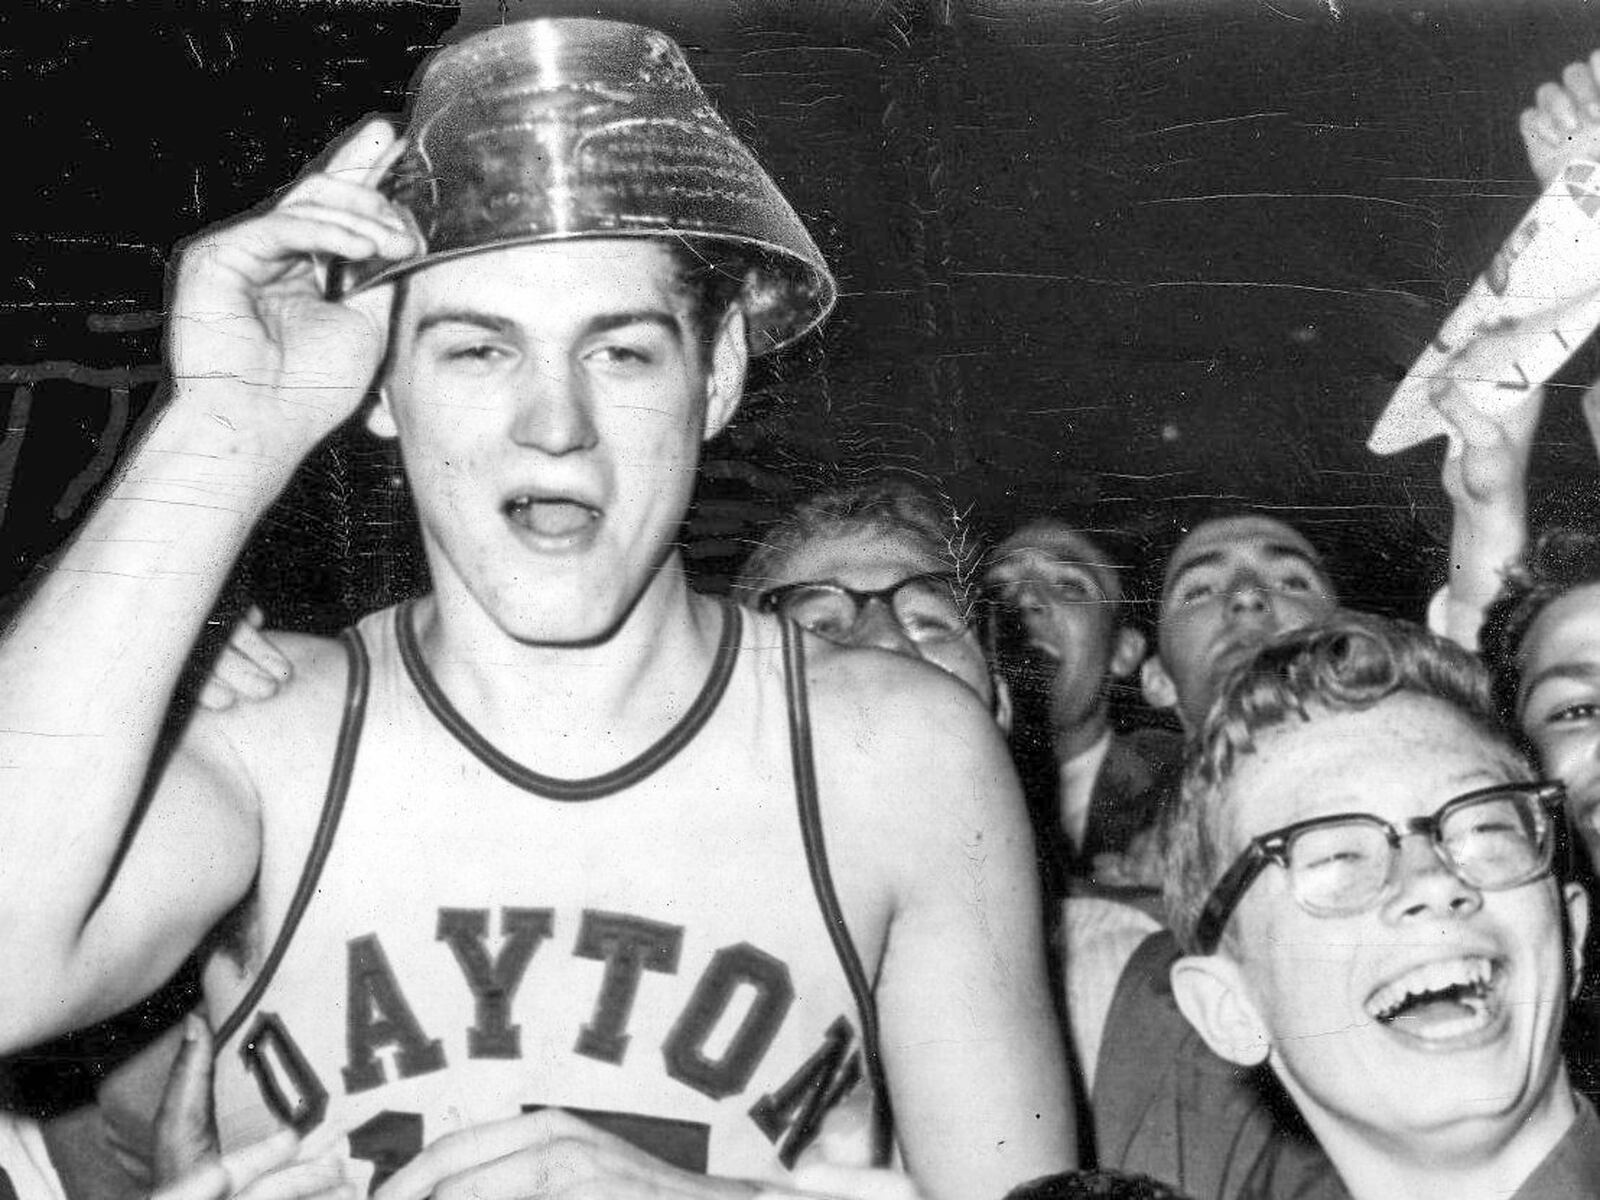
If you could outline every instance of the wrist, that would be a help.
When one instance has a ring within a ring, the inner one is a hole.
[[[1523,503],[1486,506],[1462,506],[1457,509],[1453,530],[1453,541],[1458,544],[1475,545],[1490,545],[1513,544],[1519,549],[1526,535],[1526,511]]]
[[[236,499],[259,498],[268,506],[280,493],[315,443],[297,445],[296,430],[284,430],[282,436],[267,438],[228,419],[226,410],[237,405],[236,385],[201,383],[175,387],[157,412],[128,465],[126,482],[144,485],[201,487],[209,485]]]

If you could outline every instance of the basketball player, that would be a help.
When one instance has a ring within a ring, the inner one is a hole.
[[[786,625],[690,594],[675,543],[703,443],[734,415],[749,355],[801,335],[826,313],[833,285],[793,212],[711,109],[668,39],[631,25],[557,20],[495,30],[446,50],[423,80],[411,152],[378,190],[405,147],[384,122],[368,123],[271,208],[204,235],[183,251],[170,300],[170,394],[113,488],[1,641],[0,916],[14,963],[0,983],[0,1053],[122,1010],[159,985],[203,940],[216,946],[204,979],[217,1048],[216,1106],[225,1150],[284,1126],[341,1136],[348,1157],[407,1193],[549,1194],[580,1178],[609,1194],[744,1195],[787,1172],[828,1110],[859,1087],[873,1089],[876,1158],[894,1142],[932,1200],[992,1194],[1075,1162],[1060,1043],[1050,1021],[1027,833],[1003,745],[981,703],[940,674],[837,655],[807,667],[807,638]],[[433,594],[369,616],[339,642],[283,636],[291,678],[269,700],[196,715],[169,746],[161,737],[169,696],[233,560],[303,457],[357,409],[375,380],[382,385],[368,424],[400,442],[431,571]],[[341,302],[324,298],[321,262],[334,256],[389,276]],[[559,122],[615,115],[577,150]],[[560,222],[536,214],[577,197],[606,211],[573,207]],[[670,221],[637,216],[659,186]]]

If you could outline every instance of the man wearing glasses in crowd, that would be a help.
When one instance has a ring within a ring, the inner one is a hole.
[[[1324,623],[1280,636],[1229,678],[1191,753],[1171,842],[1166,896],[1170,922],[1186,953],[1171,969],[1171,986],[1180,1009],[1215,1052],[1241,1067],[1268,1065],[1326,1152],[1339,1178],[1302,1194],[1365,1198],[1591,1197],[1600,1193],[1600,1121],[1569,1084],[1559,1039],[1588,917],[1587,895],[1552,875],[1562,788],[1536,780],[1495,719],[1485,672],[1470,656],[1415,629],[1345,613]],[[1271,1183],[1270,1153],[1239,1191]]]
[[[904,482],[893,480],[824,491],[800,504],[764,536],[742,568],[734,590],[759,610],[778,613],[825,639],[846,646],[874,648],[929,662],[967,685],[988,706],[1002,729],[1010,729],[1011,707],[1008,689],[989,664],[977,619],[979,546],[975,535],[964,529],[950,505]]]

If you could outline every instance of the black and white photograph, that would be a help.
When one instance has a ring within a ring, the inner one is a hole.
[[[0,100],[8,216],[0,243],[0,1200],[1600,1200],[1600,59],[1600,6],[1581,0],[36,0],[0,12]]]

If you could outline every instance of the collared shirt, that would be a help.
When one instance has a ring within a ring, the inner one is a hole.
[[[1082,852],[1098,778],[1113,739],[1109,730],[1089,748],[1059,765],[1058,818],[1075,854]]]
[[[1593,1200],[1600,1195],[1600,1121],[1592,1104],[1582,1094],[1576,1094],[1577,1116],[1561,1139],[1513,1196],[1511,1200]]]
[[[1132,905],[1103,895],[1070,895],[1063,903],[1060,936],[1064,964],[1063,981],[1069,1026],[1085,1086],[1092,1089],[1099,1062],[1101,1043],[1112,1001],[1126,966],[1139,946],[1162,927],[1157,920]]]

